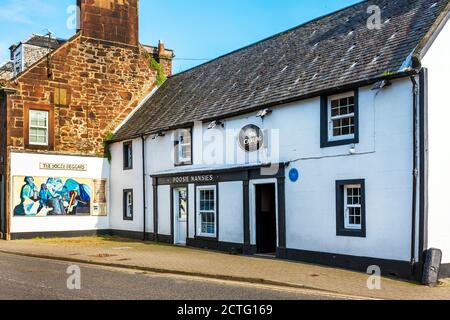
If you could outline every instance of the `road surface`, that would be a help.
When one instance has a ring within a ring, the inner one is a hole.
[[[36,300],[160,300],[264,300],[310,300],[339,299],[346,298],[320,292],[249,284],[172,275],[155,274],[116,268],[102,267],[85,264],[77,264],[81,273],[80,280],[81,290],[68,290],[67,281],[72,274],[67,274],[67,269],[73,264],[68,262],[19,256],[0,253],[0,300],[21,300],[25,299]],[[75,285],[76,281],[71,278],[70,284]]]

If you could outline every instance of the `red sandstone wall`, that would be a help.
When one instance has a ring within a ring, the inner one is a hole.
[[[8,144],[12,149],[43,151],[52,151],[77,154],[104,155],[103,143],[107,133],[111,132],[138,104],[154,88],[155,71],[151,69],[149,61],[143,53],[143,47],[114,44],[99,40],[89,39],[78,35],[51,54],[50,59],[44,59],[21,75],[10,86],[18,91],[11,98],[11,102],[8,108]],[[26,145],[27,127],[25,110],[41,106],[52,110],[54,123],[52,145],[38,148]]]

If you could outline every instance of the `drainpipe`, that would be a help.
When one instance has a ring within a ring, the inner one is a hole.
[[[417,148],[418,144],[417,137],[418,128],[417,119],[417,113],[418,115],[417,106],[418,86],[414,74],[410,78],[413,85],[413,179],[412,202],[412,219],[411,242],[411,274],[413,275],[414,271],[414,267],[416,262],[415,254],[416,248],[416,228],[417,190],[417,181],[419,173],[418,167],[417,154]]]
[[[147,209],[146,202],[146,179],[145,152],[145,146],[146,138],[145,136],[141,136],[142,144],[142,160],[143,180],[143,241],[147,241],[146,228],[146,213]]]

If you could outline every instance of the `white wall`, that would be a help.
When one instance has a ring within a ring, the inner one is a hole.
[[[113,161],[111,161],[111,170],[110,174],[111,178],[111,196],[110,225],[111,229],[116,230],[123,230],[139,232],[143,232],[143,214],[144,210],[143,201],[144,196],[143,193],[142,155],[142,143],[141,139],[135,139],[132,141],[133,155],[133,169],[128,170],[124,170],[123,165],[123,143],[113,144],[110,150]],[[123,190],[133,189],[133,200],[134,212],[132,221],[127,221],[123,219]],[[153,232],[153,221],[151,212],[147,212],[146,228],[147,232]],[[152,190],[151,181],[147,181],[147,205],[152,203]]]
[[[110,149],[112,159],[110,177],[111,175],[111,197],[110,224],[110,229],[117,230],[122,230],[139,232],[143,232],[143,185],[142,152],[142,141],[140,138],[132,140],[133,160],[133,168],[130,170],[123,170],[123,143],[117,143],[112,145]],[[153,232],[152,204],[153,200],[151,179],[147,175],[146,184],[146,202],[147,206],[146,219],[146,232]],[[134,200],[134,216],[132,221],[125,221],[123,218],[123,190],[132,189]]]
[[[320,148],[320,98],[315,98],[274,108],[273,113],[262,120],[254,113],[225,120],[225,128],[219,130],[233,133],[226,139],[225,148],[215,150],[216,158],[211,158],[210,140],[215,131],[207,130],[208,123],[194,127],[194,141],[206,135],[201,147],[198,142],[194,144],[194,165],[176,168],[173,163],[173,147],[172,132],[166,132],[165,136],[147,140],[149,174],[168,172],[182,173],[187,171],[238,166],[265,161],[264,154],[269,150],[279,150],[279,157],[268,159],[274,162],[291,162],[289,169],[295,167],[300,170],[300,180],[296,183],[286,182],[286,202],[287,244],[289,248],[409,261],[411,229],[412,165],[412,84],[409,78],[392,81],[392,85],[378,92],[370,86],[359,89],[360,125],[360,143],[356,145],[356,155],[350,155],[348,145],[328,148]],[[336,237],[335,181],[342,179],[366,179],[367,238]],[[232,184],[221,184],[219,192],[219,236],[221,241],[242,242],[242,202],[241,187],[236,191]],[[237,145],[237,134],[242,127],[251,123],[275,134],[274,139],[269,141],[269,149],[262,148],[260,159],[245,158],[246,153]],[[158,203],[161,207],[159,219],[168,233],[170,194],[166,187],[159,187]],[[193,235],[193,215],[190,214],[190,235]],[[120,153],[113,161],[123,161]],[[226,201],[238,197],[238,201]],[[191,198],[194,193],[190,185]],[[252,231],[256,222],[252,221]]]
[[[51,155],[31,153],[25,153],[11,152],[11,166],[10,170],[11,177],[18,176],[51,177],[72,178],[109,179],[109,164],[107,159],[91,157],[68,156],[62,155]],[[95,230],[100,230],[109,229],[109,216],[104,217],[88,216],[59,216],[37,217],[13,217],[14,204],[11,198],[11,205],[10,209],[11,215],[11,233],[40,232],[76,231]],[[47,170],[42,170],[38,167],[41,162],[50,163],[87,164],[87,171],[74,172]],[[13,180],[12,178],[10,187],[13,191]],[[109,192],[109,183],[107,183],[107,195]],[[108,208],[110,208],[111,203],[108,203]]]
[[[395,81],[392,86],[385,88],[376,95],[376,91],[365,88],[360,90],[360,143],[356,147],[357,155],[349,155],[348,146],[320,149],[317,139],[307,139],[298,145],[298,155],[306,159],[294,162],[286,171],[286,176],[291,168],[297,168],[300,173],[299,182],[293,183],[287,179],[286,190],[286,206],[287,244],[288,248],[361,256],[365,256],[406,261],[410,259],[412,176],[412,84],[409,79]],[[365,179],[367,232],[366,238],[357,238],[336,236],[336,198],[335,181],[349,179]],[[301,128],[310,126],[307,117],[291,112],[291,119]],[[297,111],[307,114],[316,113],[317,119],[319,109],[317,104],[306,105]],[[297,139],[288,139],[289,133],[287,129],[282,133],[282,137],[293,142]],[[315,133],[319,128],[314,128]],[[307,157],[319,157],[311,159]]]
[[[428,70],[428,117],[429,124],[428,128],[429,132],[429,202],[428,247],[443,249],[443,263],[450,263],[450,211],[448,201],[449,190],[448,183],[450,180],[450,156],[448,139],[449,133],[450,106],[448,101],[450,66],[449,56],[450,48],[450,22],[447,23],[423,59],[423,64]]]
[[[233,243],[244,243],[243,226],[243,184],[240,180],[236,182],[227,182],[219,184],[219,218],[218,216],[219,224],[219,241]]]

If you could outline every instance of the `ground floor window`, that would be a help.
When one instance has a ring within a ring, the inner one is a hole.
[[[365,180],[347,180],[345,181],[336,181],[336,200],[337,232],[337,236],[347,236],[366,237],[365,200]]]
[[[204,187],[197,187],[197,233],[199,236],[212,237],[216,237],[216,225],[217,205],[216,186],[206,186]]]
[[[129,189],[123,191],[123,207],[124,213],[123,211],[124,219],[125,220],[129,220],[129,221],[133,220],[133,190]]]

